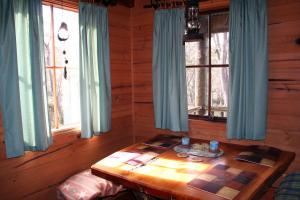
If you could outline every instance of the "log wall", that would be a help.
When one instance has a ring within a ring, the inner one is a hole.
[[[89,139],[79,139],[79,131],[75,130],[64,132],[54,135],[54,144],[45,152],[27,152],[26,155],[18,158],[6,159],[5,154],[5,148],[2,123],[0,126],[0,199],[55,199],[55,187],[65,179],[75,173],[88,168],[98,160],[115,151],[133,143],[132,124],[132,104],[131,51],[130,46],[131,42],[130,13],[130,9],[122,6],[109,8],[109,19],[111,67],[112,93],[112,130],[108,133]]]
[[[290,170],[300,170],[300,144],[298,141],[300,134],[300,46],[295,44],[296,37],[300,37],[300,1],[296,0],[268,0],[268,17],[269,77],[268,120],[267,137],[265,141],[259,142],[228,140],[226,138],[226,123],[209,122],[201,120],[189,120],[189,135],[193,137],[210,140],[215,139],[222,141],[243,144],[249,144],[256,143],[269,145],[296,152],[297,155],[295,161],[291,164]],[[154,128],[154,120],[152,90],[152,43],[153,17],[154,13],[153,9],[143,9],[143,5],[149,2],[146,0],[136,1],[136,5],[132,11],[132,23],[133,35],[132,40],[133,56],[134,114],[134,133],[137,140],[159,133],[165,132],[170,133],[169,131],[165,131]],[[212,10],[227,7],[229,0],[212,0],[201,3],[200,8],[203,10]]]

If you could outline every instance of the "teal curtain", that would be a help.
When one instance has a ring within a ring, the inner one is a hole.
[[[186,78],[185,59],[185,51],[183,41],[185,19],[184,10],[182,9],[175,9],[171,10],[159,10],[155,12],[154,21],[153,46],[153,58],[152,65],[153,71],[153,94],[155,118],[155,128],[168,129],[174,131],[188,131],[188,121],[187,98]]]
[[[229,103],[229,111],[227,133],[228,139],[242,139],[261,140],[265,138],[266,127],[267,105],[268,73],[267,36],[267,6],[265,0],[230,0],[230,25],[229,23],[230,34],[229,46],[230,50],[230,80]]]
[[[45,81],[45,76],[43,35],[42,5],[41,0],[29,0],[31,1],[15,0],[11,1],[7,0],[2,0],[0,6],[1,25],[0,34],[0,46],[1,94],[1,108],[4,125],[6,149],[7,157],[15,157],[24,154],[24,150],[46,150],[52,142],[48,115],[46,94]]]
[[[1,0],[0,3],[0,91],[1,111],[4,129],[6,150],[7,157],[13,157],[21,155],[24,153],[23,137],[22,130],[22,123],[19,96],[18,73],[17,56],[15,31],[14,20],[13,1],[9,0]]]
[[[110,69],[109,41],[108,20],[108,14],[106,8],[101,7],[87,3],[80,2],[79,7],[80,42],[80,89],[81,111],[81,136],[84,138],[88,138],[93,135],[97,135],[103,132],[108,132],[111,128],[111,92]]]

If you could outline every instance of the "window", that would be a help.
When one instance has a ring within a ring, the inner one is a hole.
[[[78,17],[78,13],[46,5],[43,5],[44,38],[46,71],[47,91],[49,115],[51,122],[51,129],[59,129],[69,127],[79,126],[80,121],[79,88],[79,40]],[[69,38],[65,41],[60,41],[58,38],[58,31],[63,21],[67,24]]]
[[[204,40],[185,42],[186,65],[187,83],[188,105],[188,111],[190,118],[202,118],[218,120],[219,119],[226,119],[228,107],[228,83],[229,79],[228,56],[229,37],[228,26],[228,12],[220,12],[216,13],[212,13],[204,15],[201,15],[201,29],[204,34]]]

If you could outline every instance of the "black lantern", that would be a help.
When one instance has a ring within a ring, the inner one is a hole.
[[[185,30],[184,41],[189,41],[203,39],[203,33],[200,32],[200,26],[201,28],[200,20],[199,1],[200,0],[188,0],[186,4],[185,13],[185,17],[186,23]]]

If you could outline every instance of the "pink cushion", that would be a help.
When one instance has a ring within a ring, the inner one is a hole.
[[[122,185],[117,185],[105,179],[96,176],[91,174],[91,170],[89,169],[74,175],[73,176],[69,178],[57,188],[57,195],[58,199],[79,200],[84,200],[93,199],[97,197],[101,197],[113,195],[117,194],[117,193],[123,189]]]

